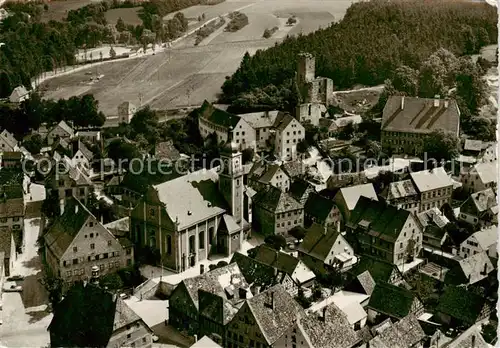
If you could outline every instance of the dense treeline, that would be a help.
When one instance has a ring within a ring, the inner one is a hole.
[[[93,3],[78,9],[69,11],[66,20],[61,22],[53,21],[46,23],[39,21],[44,11],[48,11],[49,7],[40,2],[13,3],[9,2],[5,6],[10,15],[0,23],[0,40],[2,44],[0,48],[0,97],[7,97],[17,85],[22,85],[31,90],[31,79],[45,71],[51,71],[76,62],[75,55],[78,49],[88,49],[96,47],[104,43],[109,44],[119,43],[130,44],[141,44],[145,46],[150,43],[174,39],[187,30],[187,20],[182,13],[178,13],[171,19],[163,22],[162,17],[168,13],[194,5],[205,4],[214,4],[224,0],[169,0],[165,1],[155,0],[151,2],[141,3],[142,8],[140,16],[144,21],[143,25],[130,25],[125,23],[120,19],[115,28],[105,20],[105,12],[112,8],[129,7],[136,7],[135,3],[128,1],[121,3],[117,1]]]
[[[95,126],[102,126],[105,121],[105,117],[103,113],[98,110],[98,102],[93,96],[88,94],[80,97],[75,96],[66,100],[62,99],[57,101],[51,100],[42,100],[38,94],[33,93],[30,98],[22,102],[19,107],[8,104],[0,104],[0,129],[6,129],[20,138],[27,134],[32,130],[37,130],[43,122],[50,126],[63,120],[66,121],[75,128],[79,127],[84,128]]]
[[[282,43],[264,51],[259,51],[252,57],[246,56],[237,71],[223,85],[223,101],[244,105],[252,103],[266,104],[265,99],[272,102],[283,103],[279,95],[282,91],[269,88],[276,93],[264,93],[263,89],[271,85],[286,89],[285,95],[289,94],[292,87],[291,80],[295,74],[298,53],[306,51],[316,55],[316,75],[332,78],[336,87],[341,88],[351,87],[355,84],[376,85],[391,77],[395,69],[403,64],[418,70],[422,63],[434,52],[442,47],[459,56],[477,52],[479,48],[489,43],[497,42],[497,14],[494,8],[485,3],[439,1],[396,1],[374,0],[376,1],[354,3],[347,11],[343,20],[328,27],[310,34],[287,38]]]

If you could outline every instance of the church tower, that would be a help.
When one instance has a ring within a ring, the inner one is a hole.
[[[244,193],[243,176],[243,171],[242,154],[239,150],[238,144],[232,142],[232,129],[230,129],[228,140],[222,151],[221,149],[222,170],[219,175],[219,189],[230,206],[231,211],[230,212],[238,224],[242,222],[243,216]]]

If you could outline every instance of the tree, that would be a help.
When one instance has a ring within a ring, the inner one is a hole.
[[[112,273],[104,275],[100,279],[100,286],[101,286],[108,289],[109,290],[118,290],[122,289],[124,285],[122,280],[120,276],[116,273]]]
[[[112,46],[111,47],[109,53],[109,54],[112,59],[116,58],[116,53]]]
[[[40,134],[35,133],[31,135],[24,139],[22,145],[32,154],[39,154],[41,149],[43,146],[43,140]]]
[[[290,235],[297,239],[297,240],[301,240],[305,237],[306,233],[304,229],[305,228],[299,227],[301,226],[296,226],[289,231],[289,235]]]
[[[117,21],[116,26],[115,26],[117,31],[120,32],[122,32],[126,30],[126,27],[124,22],[122,18],[120,16]]]
[[[138,158],[142,158],[136,146],[128,143],[120,139],[118,139],[111,142],[108,147],[108,157],[115,161],[117,163],[124,160],[130,163],[133,159]]]
[[[43,201],[41,211],[42,209],[42,213],[48,218],[53,219],[57,217],[61,214],[59,199],[59,196],[57,190],[49,189],[48,194],[45,200]]]
[[[267,236],[264,241],[267,245],[278,251],[286,247],[286,239],[281,235],[269,235],[271,236]]]
[[[43,278],[39,279],[40,282],[44,287],[47,291],[49,295],[49,300],[53,308],[55,308],[57,304],[61,301],[62,297],[62,291],[64,283],[62,279],[54,274],[49,267],[45,267]]]
[[[429,160],[433,159],[440,163],[443,161],[449,161],[459,156],[459,146],[460,142],[458,138],[454,135],[450,133],[446,133],[441,130],[435,130],[424,138],[422,146],[423,153],[421,155]]]
[[[309,145],[305,139],[301,139],[297,144],[297,146],[296,148],[298,153],[303,154],[308,152]]]
[[[392,79],[392,83],[395,89],[409,96],[418,96],[418,75],[419,75],[418,71],[407,66],[403,65],[396,69],[394,73],[394,77]]]
[[[353,138],[356,132],[358,127],[351,121],[350,121],[342,128],[341,129],[338,134],[339,139],[348,140]]]
[[[479,107],[483,104],[486,97],[487,89],[486,82],[482,79],[478,66],[473,63],[471,59],[467,57],[463,57],[459,61],[457,65],[455,77],[456,83],[456,94],[464,103],[471,115],[477,114]]]
[[[28,99],[24,100],[20,105],[20,110],[21,116],[24,120],[23,124],[25,125],[27,130],[32,129],[38,129],[44,120],[45,112],[44,103],[39,94],[33,91]]]
[[[254,156],[254,149],[252,148],[247,148],[242,151],[242,160],[244,164],[248,163],[252,161]]]

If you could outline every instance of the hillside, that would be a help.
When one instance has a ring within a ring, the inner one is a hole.
[[[475,53],[487,43],[497,43],[497,14],[495,8],[485,3],[438,1],[376,1],[354,3],[348,10],[343,20],[328,27],[308,35],[287,38],[282,43],[263,51],[259,51],[253,56],[246,55],[237,71],[224,83],[222,101],[245,106],[257,100],[258,104],[274,103],[283,105],[283,96],[293,96],[291,81],[295,73],[298,52],[306,51],[316,55],[316,75],[332,78],[337,89],[348,88],[356,84],[369,85],[377,85],[392,77],[392,72],[402,64],[417,69],[423,61],[440,48],[445,48],[458,56]]]

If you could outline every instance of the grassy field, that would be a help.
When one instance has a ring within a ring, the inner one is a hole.
[[[136,7],[134,8],[119,8],[110,10],[105,13],[105,17],[108,23],[115,25],[118,19],[121,17],[125,24],[130,24],[135,26],[142,24],[142,20],[139,18],[138,13],[142,7]]]
[[[67,17],[67,11],[74,10],[87,5],[96,1],[90,0],[57,0],[53,1],[47,3],[48,7],[48,10],[42,13],[42,21],[47,22],[51,20],[61,21]]]
[[[47,81],[43,86],[46,98],[68,98],[73,95],[93,93],[99,102],[101,110],[108,116],[116,115],[116,108],[122,101],[129,101],[137,105],[149,104],[154,108],[171,108],[201,104],[205,99],[215,100],[226,77],[231,75],[238,67],[245,52],[253,54],[259,49],[270,47],[287,35],[300,32],[307,33],[321,27],[325,27],[333,20],[339,20],[351,3],[350,0],[263,0],[245,1],[230,0],[213,6],[195,6],[181,11],[189,18],[196,18],[205,12],[205,21],[235,11],[243,12],[249,17],[249,24],[237,32],[231,33],[219,30],[205,40],[198,47],[193,47],[193,38],[182,40],[169,51],[146,57],[108,63]],[[276,26],[280,29],[268,40],[261,36],[265,29]],[[105,76],[98,82],[90,83],[88,72],[101,74]],[[298,23],[292,27],[285,26],[286,19],[292,15],[297,15]],[[170,14],[167,19],[175,14]]]

